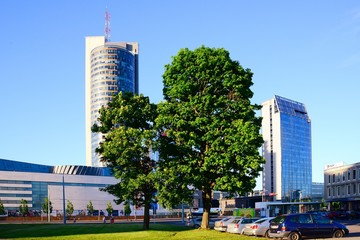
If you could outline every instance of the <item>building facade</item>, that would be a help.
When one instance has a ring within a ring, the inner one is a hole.
[[[312,156],[311,133],[311,122],[304,104],[278,96],[262,103],[262,133],[264,141],[262,149],[262,154],[266,161],[264,165],[262,177],[263,194],[274,196],[274,200],[280,200],[286,202],[298,201],[302,199],[311,197],[312,179]]]
[[[42,207],[46,198],[50,199],[53,209],[53,215],[59,214],[62,215],[63,209],[63,203],[67,204],[68,199],[72,203],[76,214],[82,212],[86,213],[88,202],[92,202],[95,210],[106,212],[107,203],[111,201],[115,214],[123,210],[123,205],[115,205],[114,201],[115,197],[106,192],[100,191],[101,188],[114,184],[118,181],[110,174],[109,168],[67,165],[65,166],[49,166],[22,162],[0,159],[0,200],[8,213],[14,213],[18,212],[21,200],[26,200],[30,211],[35,213],[41,213]]]
[[[113,95],[121,92],[132,92],[138,94],[138,43],[134,42],[107,42],[105,36],[92,36],[86,38],[85,61],[85,85],[86,89],[85,94],[85,114],[86,119],[85,123],[86,131],[86,166],[104,166],[100,161],[100,157],[95,151],[104,136],[100,133],[91,133],[91,127],[97,120],[99,116],[99,110],[102,106],[106,106],[108,102],[112,100]]]
[[[311,194],[312,192],[311,198],[312,196],[312,201],[316,202],[320,202],[324,200],[324,183],[320,182],[313,182],[312,185],[312,189]]]
[[[328,202],[338,202],[341,204],[340,208],[344,210],[360,210],[360,162],[352,164],[346,165],[342,162],[338,163],[325,166],[324,174],[324,178],[325,200]]]

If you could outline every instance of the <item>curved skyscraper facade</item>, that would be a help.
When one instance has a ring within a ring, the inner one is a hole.
[[[100,133],[91,133],[91,127],[97,120],[99,116],[99,110],[102,106],[106,106],[108,102],[112,100],[113,95],[119,92],[129,92],[138,93],[138,43],[116,42],[106,42],[104,36],[97,36],[95,37],[86,37],[86,94],[86,165],[91,166],[104,166],[100,161],[100,157],[95,151],[104,136]]]

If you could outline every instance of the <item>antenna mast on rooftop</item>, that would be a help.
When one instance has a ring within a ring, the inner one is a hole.
[[[110,25],[110,21],[111,17],[109,12],[108,11],[107,7],[106,6],[105,19],[105,42],[109,42],[110,40],[111,32]]]

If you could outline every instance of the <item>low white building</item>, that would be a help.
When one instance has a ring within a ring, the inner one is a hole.
[[[16,213],[19,209],[20,204],[22,199],[26,200],[30,211],[34,213],[40,213],[46,198],[49,198],[52,204],[53,210],[52,214],[62,214],[63,210],[63,203],[66,206],[68,200],[73,204],[75,214],[81,212],[86,213],[89,201],[91,201],[97,213],[103,211],[107,216],[106,208],[109,201],[110,201],[114,210],[114,215],[123,213],[124,205],[116,205],[114,201],[115,197],[108,193],[100,190],[100,189],[118,182],[110,173],[110,169],[103,167],[75,166],[49,166],[22,162],[0,159],[0,199],[8,213]],[[138,210],[136,214],[140,214]]]
[[[330,202],[337,202],[341,203],[341,209],[350,211],[353,210],[360,211],[360,162],[346,165],[342,162],[337,163],[325,166],[324,177],[325,201]]]

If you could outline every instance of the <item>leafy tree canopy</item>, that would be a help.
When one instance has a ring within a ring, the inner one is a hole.
[[[74,211],[74,207],[72,202],[69,200],[67,200],[66,211],[67,216],[71,216]]]
[[[108,201],[106,209],[107,210],[109,217],[112,213],[113,211],[113,209],[112,205],[110,201]]]
[[[91,200],[90,200],[87,205],[87,210],[89,215],[92,216],[94,212],[94,208]]]
[[[109,102],[107,107],[103,107],[100,111],[99,124],[94,124],[92,131],[106,134],[105,141],[97,148],[97,152],[101,155],[101,160],[107,164],[112,170],[115,177],[120,180],[117,184],[106,187],[104,190],[117,197],[116,203],[119,204],[124,201],[128,201],[137,206],[144,206],[144,229],[148,229],[150,220],[149,215],[150,204],[156,193],[156,162],[152,158],[150,152],[152,148],[156,134],[154,127],[154,121],[157,116],[157,105],[150,103],[149,98],[142,95],[135,96],[131,93],[120,93],[114,97],[113,100]]]
[[[5,215],[6,213],[5,208],[0,198],[0,215]]]
[[[48,212],[52,213],[53,208],[52,206],[52,202],[48,200],[50,199],[46,198],[45,197],[45,201],[43,205],[42,203],[42,209],[44,213],[50,213]]]
[[[179,187],[184,190],[191,186],[202,191],[204,214],[202,228],[208,228],[208,216],[210,208],[212,190],[219,190],[231,193],[244,193],[252,190],[256,184],[256,179],[265,160],[259,155],[259,149],[263,142],[260,132],[261,118],[256,116],[255,111],[260,109],[260,105],[250,104],[253,93],[250,88],[253,84],[252,79],[253,73],[248,69],[243,69],[239,63],[231,59],[228,51],[222,49],[208,48],[203,46],[193,51],[186,49],[181,49],[177,55],[172,58],[172,62],[165,66],[163,95],[166,101],[158,106],[159,115],[156,121],[158,127],[162,129],[163,133],[159,140],[159,147],[160,157],[159,168],[168,173],[170,183],[180,178],[182,183],[176,182],[178,188],[169,188],[170,195],[179,191]],[[166,181],[162,186],[167,189]]]
[[[23,199],[21,199],[19,208],[19,212],[20,212],[22,216],[25,216],[30,213],[29,212],[28,204],[27,200]]]

